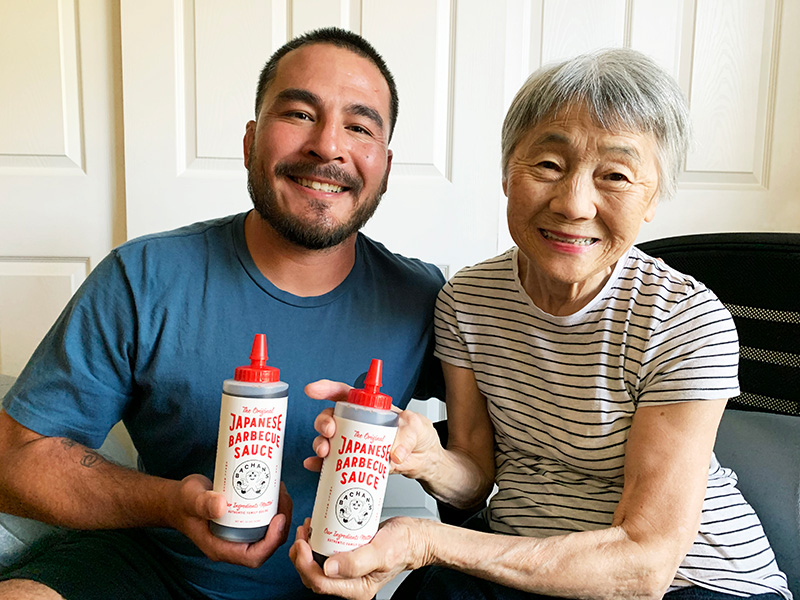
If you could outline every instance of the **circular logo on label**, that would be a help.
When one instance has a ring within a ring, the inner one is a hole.
[[[337,519],[342,526],[351,530],[355,530],[363,528],[369,521],[373,512],[374,502],[372,497],[369,492],[360,488],[350,488],[342,493],[336,501],[335,507],[335,511]]]
[[[245,499],[251,500],[259,497],[266,491],[270,478],[270,470],[267,464],[263,462],[255,460],[251,460],[246,462],[241,463],[233,473],[233,486],[238,495]]]

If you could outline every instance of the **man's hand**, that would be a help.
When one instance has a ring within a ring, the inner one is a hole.
[[[191,475],[178,482],[178,488],[172,515],[173,527],[188,536],[205,555],[214,561],[222,561],[254,568],[261,566],[288,538],[288,525],[291,521],[292,509],[292,501],[283,483],[280,484],[280,492],[278,512],[269,524],[266,535],[263,539],[253,543],[239,543],[222,540],[211,533],[208,521],[223,516],[226,511],[226,502],[223,495],[212,491],[212,483],[208,478],[201,475]]]
[[[385,521],[371,542],[355,550],[336,554],[325,561],[324,570],[314,561],[309,541],[310,518],[297,529],[296,541],[290,549],[289,554],[304,584],[317,594],[325,594],[358,600],[370,600],[387,583],[402,571],[424,566],[425,548],[423,531],[425,524],[424,520],[399,517]]]
[[[333,408],[326,408],[316,417],[314,425],[316,430],[320,435],[314,440],[312,447],[316,456],[305,459],[304,466],[309,470],[319,472],[322,465],[322,461],[328,454],[330,450],[330,440],[335,434],[335,422],[333,418]],[[343,383],[326,380],[320,380],[306,385],[304,392],[311,398],[321,400],[346,401],[351,386]]]
[[[395,408],[399,415],[398,429],[391,453],[391,472],[400,473],[408,477],[417,479],[423,475],[425,469],[431,470],[437,463],[438,456],[443,451],[437,434],[430,420],[423,416],[411,411],[401,411]],[[304,461],[304,466],[311,471],[321,471],[322,460],[330,453],[330,439],[337,433],[332,408],[326,408],[315,419],[315,429],[320,434],[314,441],[312,446],[316,456],[308,458]],[[321,380],[306,386],[305,391],[308,396],[315,399],[324,399],[344,402],[351,387],[343,383]]]

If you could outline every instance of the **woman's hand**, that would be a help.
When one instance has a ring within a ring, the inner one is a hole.
[[[399,412],[399,418],[398,431],[391,451],[391,472],[399,473],[407,477],[415,479],[434,479],[444,451],[442,447],[437,433],[431,421],[424,416],[407,410]]]
[[[311,548],[308,542],[310,530],[310,519],[297,529],[296,541],[291,548],[289,554],[304,584],[315,593],[331,595],[358,600],[370,600],[387,583],[402,571],[424,566],[427,554],[425,531],[429,523],[424,520],[399,517],[385,521],[371,542],[355,550],[336,554],[326,560],[322,568],[314,561]]]
[[[416,479],[431,473],[435,468],[443,451],[437,434],[430,420],[412,411],[403,411],[393,408],[398,413],[399,423],[391,454],[391,471]],[[312,447],[316,455],[305,460],[304,465],[308,470],[321,471],[322,460],[330,453],[330,440],[337,434],[332,408],[326,408],[315,419],[315,429],[320,434],[314,441]],[[307,385],[304,392],[311,398],[337,401],[345,401],[351,387],[343,383],[326,380],[321,380]]]

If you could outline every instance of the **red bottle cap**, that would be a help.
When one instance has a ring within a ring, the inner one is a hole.
[[[260,383],[275,382],[279,381],[279,375],[280,373],[278,368],[270,367],[265,364],[268,359],[267,353],[266,338],[265,334],[256,334],[254,340],[250,356],[251,364],[235,368],[235,380],[239,381]]]
[[[391,408],[392,397],[379,392],[382,382],[382,361],[379,359],[372,359],[365,381],[365,385],[364,389],[353,389],[348,392],[347,402],[354,404],[387,410]]]

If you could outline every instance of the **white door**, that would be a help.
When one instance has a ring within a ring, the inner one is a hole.
[[[122,189],[121,109],[114,105],[115,88],[121,83],[115,68],[114,23],[117,18],[111,2],[66,0],[0,0],[0,207],[0,373],[17,376],[34,349],[90,269],[110,250],[113,244],[124,241],[124,220],[114,218],[122,206],[115,201]]]
[[[139,234],[249,208],[240,148],[244,124],[251,116],[256,75],[267,55],[290,36],[319,25],[336,24],[363,33],[384,53],[397,78],[401,96],[400,118],[393,146],[396,155],[389,193],[366,231],[395,250],[436,262],[447,274],[510,246],[499,182],[499,129],[503,114],[519,84],[537,65],[583,50],[610,45],[629,45],[649,53],[676,75],[690,99],[698,139],[677,199],[661,206],[656,220],[642,231],[642,239],[702,231],[751,230],[800,231],[799,173],[800,146],[800,3],[775,0],[508,0],[488,3],[480,0],[269,0],[228,3],[218,0],[122,0],[121,13],[113,0],[0,0],[0,311],[0,373],[17,374],[50,324],[90,269],[114,245]],[[124,125],[121,96],[125,86]]]
[[[240,146],[245,124],[252,116],[257,73],[270,53],[290,37],[317,26],[338,25],[363,34],[384,54],[397,79],[401,112],[392,146],[395,156],[388,194],[365,232],[396,251],[436,263],[448,274],[509,247],[500,182],[500,127],[505,110],[525,77],[542,63],[602,46],[630,46],[647,52],[676,76],[690,100],[697,138],[677,199],[661,206],[655,221],[643,230],[642,239],[704,231],[800,231],[800,2],[785,0],[325,0],[121,0],[118,13],[116,0],[0,0],[0,279],[0,372],[15,375],[78,283],[112,246],[134,236],[250,208]],[[415,483],[394,480],[388,510],[432,517],[436,508]],[[434,419],[439,415],[436,402],[416,406]]]

